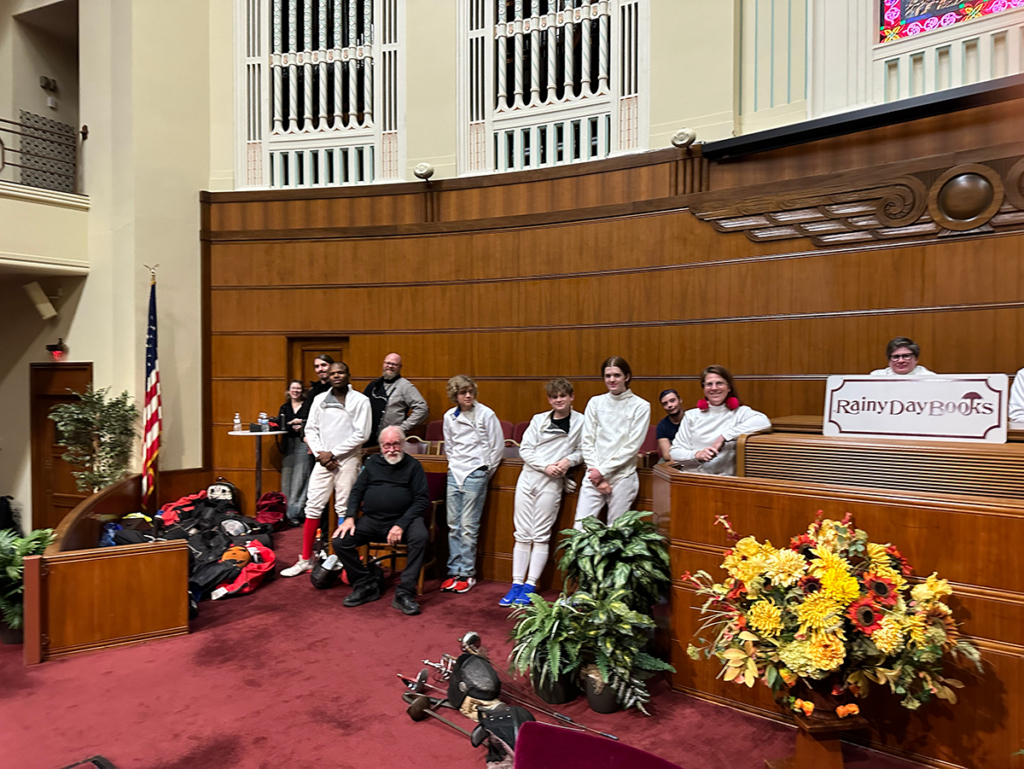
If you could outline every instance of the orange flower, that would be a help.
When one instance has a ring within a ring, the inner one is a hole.
[[[841,705],[835,709],[837,714],[840,718],[857,715],[859,714],[859,706],[853,703],[846,705]]]

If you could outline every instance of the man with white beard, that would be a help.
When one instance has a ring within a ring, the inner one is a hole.
[[[381,454],[369,456],[348,498],[348,512],[333,534],[333,547],[353,586],[352,593],[342,601],[345,607],[355,607],[381,598],[384,590],[382,569],[374,563],[366,567],[360,562],[358,548],[371,542],[386,542],[390,545],[405,544],[409,547],[407,560],[391,606],[407,615],[420,614],[420,607],[415,598],[417,582],[423,565],[429,537],[424,518],[429,502],[426,474],[421,464],[403,452],[405,435],[401,428],[389,426],[380,433]]]
[[[381,377],[369,383],[363,392],[370,400],[372,412],[372,420],[371,438],[367,441],[366,446],[376,446],[380,430],[388,426],[399,426],[407,435],[412,428],[427,422],[429,415],[428,405],[418,389],[408,380],[401,376],[402,358],[398,353],[390,353],[384,357]]]

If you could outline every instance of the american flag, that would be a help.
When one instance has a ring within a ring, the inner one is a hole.
[[[148,499],[155,485],[156,462],[160,446],[160,434],[162,422],[161,399],[157,344],[156,276],[151,281],[146,349],[146,391],[145,398],[143,448],[144,458],[142,484],[143,503]]]

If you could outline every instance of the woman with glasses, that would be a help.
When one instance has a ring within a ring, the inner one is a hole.
[[[279,423],[286,434],[280,437],[279,446],[282,457],[281,490],[287,501],[286,520],[291,525],[299,525],[303,522],[308,483],[315,459],[309,450],[304,440],[304,427],[308,416],[312,395],[305,394],[302,380],[295,379],[290,381],[287,393],[288,400],[279,408]]]
[[[886,352],[889,363],[888,368],[873,370],[871,376],[912,375],[922,375],[935,373],[918,364],[918,358],[920,354],[920,347],[912,340],[906,337],[899,336],[894,338],[888,343]]]
[[[705,395],[697,402],[697,407],[686,411],[670,450],[671,459],[679,464],[684,471],[727,476],[736,474],[736,440],[739,436],[772,427],[767,415],[741,404],[736,392],[732,376],[728,370],[718,365],[710,365],[701,373],[701,385]]]

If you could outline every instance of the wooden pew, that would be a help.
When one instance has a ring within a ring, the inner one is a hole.
[[[662,464],[654,470],[653,495],[655,512],[668,523],[674,581],[671,593],[671,660],[678,672],[672,676],[673,687],[693,695],[779,720],[788,720],[773,702],[768,688],[758,683],[753,689],[716,679],[720,667],[710,660],[692,661],[685,652],[699,623],[701,599],[678,575],[703,569],[719,580],[726,576],[719,566],[728,543],[723,527],[713,525],[717,515],[728,515],[736,531],[781,546],[805,530],[819,509],[836,520],[851,512],[858,527],[867,531],[872,542],[896,544],[920,577],[936,571],[955,589],[950,603],[955,616],[982,653],[986,673],[980,678],[958,670],[966,688],[958,691],[960,703],[931,702],[915,713],[900,707],[900,698],[878,687],[860,707],[872,726],[867,741],[875,748],[937,766],[980,767],[1011,766],[1024,741],[1024,581],[1024,563],[1019,555],[1024,542],[1024,500],[936,493],[897,488],[890,490],[748,477],[728,478],[684,473]],[[937,444],[921,442],[909,452],[929,450]],[[823,475],[831,471],[823,456],[820,466]]]
[[[25,559],[25,664],[30,664],[91,650],[134,643],[188,633],[188,548],[184,540],[102,548],[96,547],[103,524],[141,509],[141,475],[133,475],[92,495],[67,514],[55,532],[55,540],[42,555]]]

